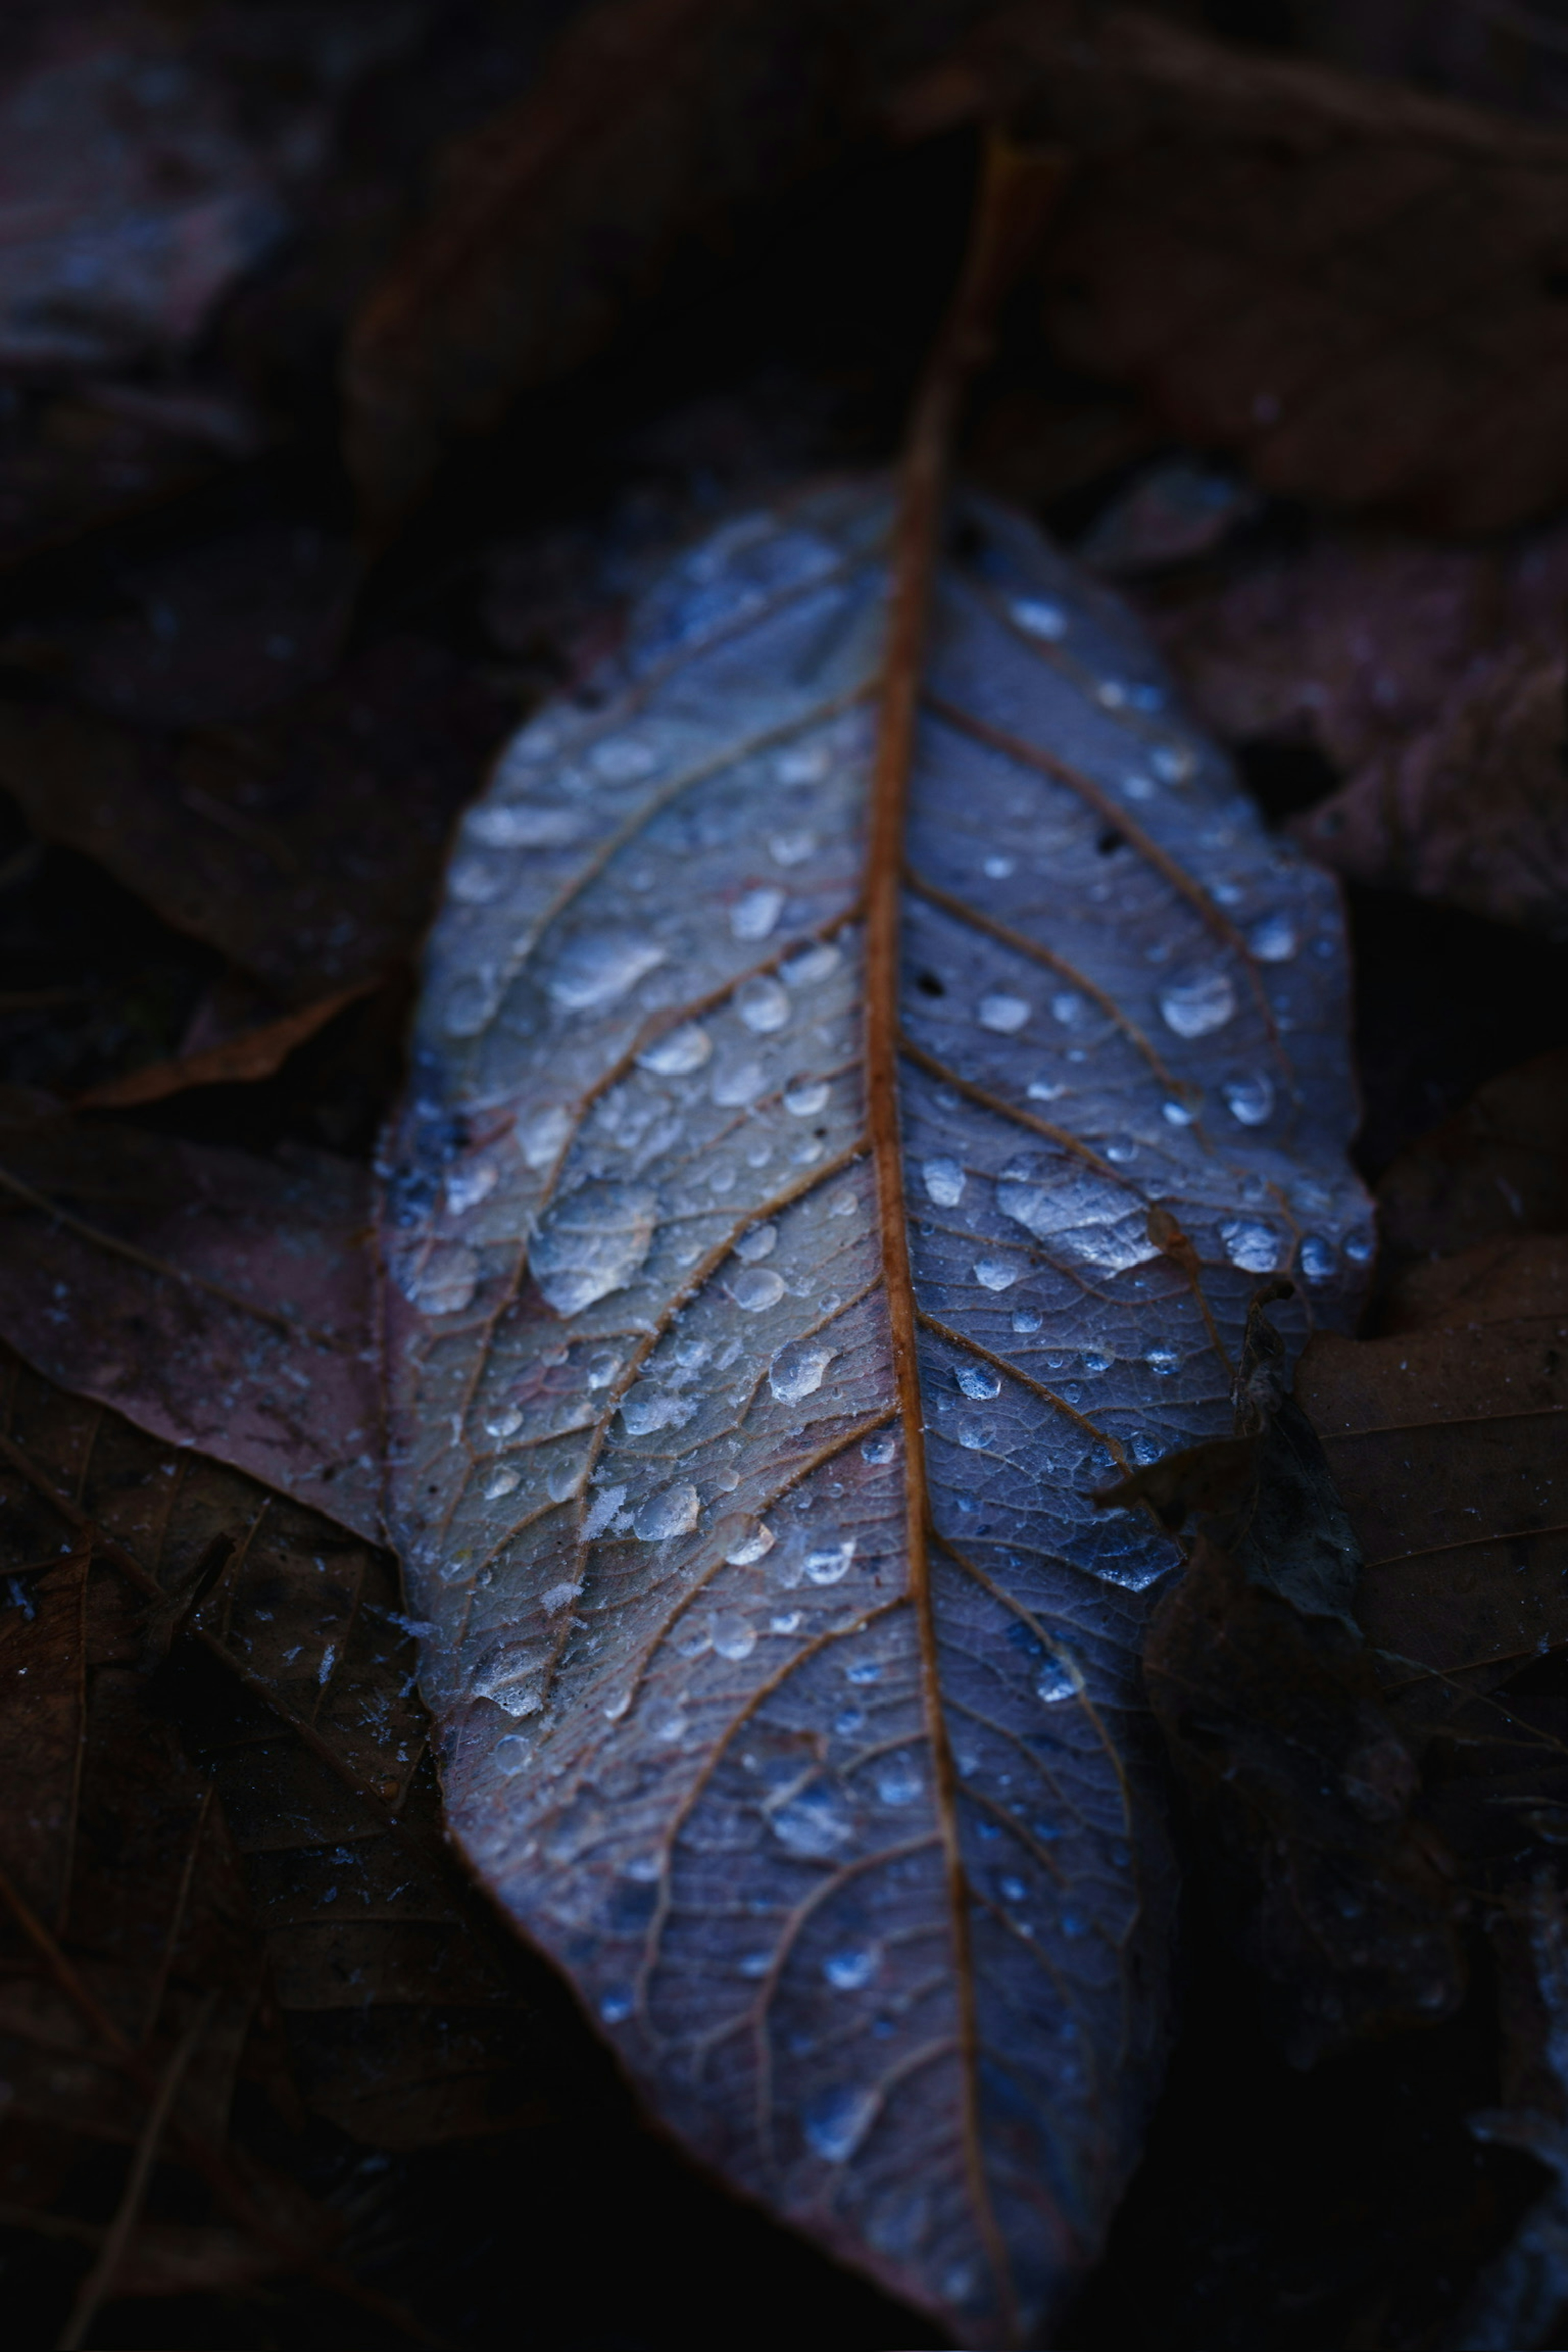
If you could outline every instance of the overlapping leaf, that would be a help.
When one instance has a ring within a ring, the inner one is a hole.
[[[971,505],[941,583],[908,825],[902,978],[864,966],[868,772],[886,585],[886,493],[849,484],[737,520],[680,561],[642,603],[617,662],[517,736],[465,826],[431,951],[413,1094],[388,1173],[394,1497],[458,1837],[510,1914],[570,1969],[635,2074],[686,2140],[749,2189],[979,2344],[1036,2327],[1095,2246],[1134,2154],[1165,2040],[1171,1874],[1135,1676],[1147,1596],[1178,1556],[1152,1522],[1090,1505],[1109,1472],[1229,1425],[1229,1357],[1260,1278],[1294,1268],[1293,1329],[1343,1315],[1370,1250],[1364,1203],[1340,1155],[1354,1116],[1342,1034],[1345,971],[1332,887],[1266,836],[1219,758],[1189,730],[1126,616],[1004,511]],[[882,1059],[901,1025],[902,1167],[868,1151],[862,1049]]]

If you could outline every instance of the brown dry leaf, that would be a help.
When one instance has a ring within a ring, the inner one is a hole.
[[[1452,1286],[1468,1283],[1469,1272],[1452,1273],[1436,1262],[1442,1254],[1470,1250],[1481,1242],[1505,1242],[1523,1233],[1559,1234],[1568,1230],[1568,1050],[1542,1055],[1488,1083],[1460,1111],[1410,1147],[1385,1171],[1377,1187],[1384,1255],[1403,1269],[1380,1309],[1380,1328],[1395,1330],[1432,1321]]]
[[[1568,311],[1559,288],[1568,245],[1568,137],[1308,62],[1236,50],[1131,8],[1088,12],[1069,0],[1029,0],[995,16],[894,111],[906,135],[981,117],[1059,138],[1079,160],[1045,261],[1045,320],[1058,356],[1091,377],[1138,384],[1194,446],[1239,452],[1258,485],[1283,497],[1410,512],[1429,528],[1493,530],[1552,509],[1568,489],[1568,448],[1559,425],[1568,384]]]
[[[190,1087],[215,1084],[252,1083],[271,1076],[298,1045],[309,1040],[347,1006],[366,993],[373,983],[363,983],[306,1005],[297,1012],[239,1032],[216,1043],[163,1062],[144,1065],[126,1076],[88,1090],[76,1098],[76,1108],[127,1108],[160,1100]]]
[[[247,725],[202,730],[166,739],[61,706],[0,704],[0,780],[40,835],[90,855],[172,924],[216,946],[273,992],[280,1010],[294,1010],[371,983],[411,951],[427,918],[447,834],[510,716],[509,706],[442,647],[424,639],[389,640],[351,662],[334,679]]]
[[[14,1895],[46,1937],[18,1943],[14,1906],[0,1992],[6,2075],[16,2088],[0,2138],[0,2224],[102,2241],[73,2201],[72,2151],[84,2138],[131,2147],[174,2047],[198,2013],[202,2027],[159,2151],[160,2160],[248,2183],[267,2227],[240,2226],[220,2196],[211,2222],[192,2229],[189,2199],[135,2221],[112,2286],[118,2294],[223,2293],[322,2253],[335,2225],[230,2137],[234,2086],[241,2076],[268,2092],[285,2122],[303,2108],[380,2148],[422,2147],[525,2120],[529,2024],[505,1943],[456,1873],[443,1843],[395,1567],[386,1555],[227,1468],[162,1447],[100,1408],[65,1395],[5,1354],[0,1423],[0,1750],[29,1798],[0,1824],[0,1856]],[[80,1999],[72,2007],[70,1970],[139,2052],[140,2074],[106,2053]]]
[[[287,1148],[275,1160],[150,1135],[113,1122],[41,1114],[33,1100],[0,1099],[0,1331],[49,1378],[115,1408],[166,1443],[205,1450],[373,1538],[378,1533],[382,1422],[370,1318],[370,1205],[363,1171],[328,1153]]]
[[[724,248],[737,214],[772,199],[869,131],[875,105],[895,77],[921,66],[994,0],[603,0],[577,16],[535,87],[455,147],[435,211],[364,304],[351,331],[343,364],[348,463],[373,525],[386,527],[416,502],[442,457],[458,439],[493,425],[517,393],[561,376],[609,341],[629,308],[653,293],[681,247]]]

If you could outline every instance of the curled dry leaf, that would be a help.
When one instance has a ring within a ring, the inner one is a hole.
[[[1427,527],[1492,530],[1552,509],[1568,489],[1568,456],[1558,424],[1568,371],[1568,314],[1557,288],[1568,235],[1568,137],[1306,61],[1240,52],[1131,8],[1087,12],[1068,0],[1030,0],[988,17],[970,44],[902,98],[894,120],[911,134],[973,118],[1025,123],[1073,147],[1080,160],[1045,261],[1046,322],[1059,356],[1091,377],[1139,383],[1194,446],[1239,451],[1258,485],[1284,496],[1415,513]]]
[[[0,1332],[47,1376],[120,1411],[157,1437],[227,1461],[374,1540],[378,1533],[382,1416],[370,1320],[370,1209],[363,1170],[331,1154],[295,1149],[270,1161],[228,1149],[158,1138],[110,1123],[49,1116],[16,1096],[0,1104]]]
[[[507,1913],[567,1969],[661,2115],[728,2177],[978,2345],[1037,2328],[1095,2249],[1136,2151],[1166,2039],[1172,1874],[1136,1677],[1148,1597],[1178,1555],[1153,1520],[1091,1507],[1107,1473],[1229,1426],[1229,1362],[1259,1278],[1291,1265],[1302,1279],[1289,1331],[1352,1312],[1371,1246],[1365,1203],[1341,1155],[1355,1118],[1342,1038],[1345,963],[1333,887],[1267,836],[1221,759],[1189,728],[1127,615],[1005,509],[966,501],[937,589],[905,821],[891,753],[870,782],[888,584],[889,497],[878,482],[827,487],[734,520],[677,562],[638,605],[618,659],[517,735],[465,825],[430,951],[412,1094],[387,1164],[393,1494],[456,1836]]]

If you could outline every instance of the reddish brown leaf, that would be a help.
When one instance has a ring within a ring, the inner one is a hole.
[[[1506,1243],[1523,1233],[1548,1234],[1568,1231],[1568,1051],[1543,1055],[1483,1087],[1465,1108],[1407,1150],[1385,1171],[1377,1189],[1384,1251],[1405,1269],[1380,1310],[1381,1328],[1394,1330],[1432,1322],[1450,1301],[1459,1307],[1482,1262],[1472,1254],[1481,1241]],[[1443,1254],[1471,1253],[1461,1265],[1444,1264]]]
[[[1058,354],[1093,377],[1138,383],[1195,446],[1237,450],[1260,486],[1284,496],[1415,512],[1428,525],[1468,531],[1494,530],[1551,509],[1568,489],[1568,451],[1558,424],[1568,381],[1568,319],[1554,278],[1568,238],[1568,137],[1387,83],[1363,82],[1323,66],[1227,48],[1176,26],[1124,7],[1087,13],[1069,0],[1027,0],[984,26],[965,52],[904,100],[898,118],[910,131],[980,116],[1046,130],[1078,151],[1080,162],[1045,266],[1046,317]]]
[[[255,1082],[272,1076],[298,1045],[310,1038],[347,1005],[369,992],[369,982],[320,1000],[281,1018],[243,1030],[220,1043],[165,1062],[145,1065],[124,1076],[89,1090],[77,1099],[77,1108],[124,1108],[161,1100],[187,1088],[214,1084]]]

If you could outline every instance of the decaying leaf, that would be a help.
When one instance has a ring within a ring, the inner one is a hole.
[[[0,1103],[0,1331],[45,1375],[118,1410],[159,1438],[234,1465],[372,1539],[378,1536],[381,1423],[370,1312],[370,1208],[363,1169],[328,1154],[297,1149],[270,1160],[232,1150],[159,1138],[110,1122],[56,1116],[15,1095]]]
[[[423,2147],[514,2123],[526,2109],[530,2024],[500,1935],[468,1896],[443,1844],[395,1567],[388,1556],[228,1468],[163,1447],[100,1407],[66,1396],[5,1354],[0,1439],[0,1746],[27,1801],[8,1807],[3,1830],[4,2034],[10,2097],[0,2131],[0,2226],[104,2252],[108,2240],[72,2170],[83,2142],[133,2153],[154,2092],[190,2028],[200,2025],[152,2160],[150,2205],[132,2211],[101,2294],[231,2294],[327,2252],[342,2224],[272,2169],[288,2137],[247,2144],[233,2111],[237,2083],[253,2084],[288,2126],[308,2112],[382,2149]],[[219,2189],[211,2217],[197,2225],[188,2169]],[[225,2166],[257,2205],[239,2228],[222,2185]],[[104,2041],[93,2003],[128,2040],[135,2063]]]
[[[1561,133],[1301,60],[1239,51],[1131,8],[1087,11],[1068,0],[1027,0],[985,19],[968,47],[905,94],[895,119],[910,134],[981,116],[1061,139],[1080,159],[1044,264],[1047,324],[1060,357],[1092,377],[1139,383],[1194,447],[1237,450],[1265,490],[1353,508],[1404,509],[1435,529],[1489,531],[1550,511],[1568,490],[1568,457],[1557,423],[1568,366],[1568,317],[1557,286],[1568,228],[1568,140]]]
[[[1164,1592],[1152,1616],[1143,1657],[1149,1698],[1192,1808],[1194,1847],[1228,1937],[1258,1973],[1273,2028],[1294,2063],[1307,2064],[1366,2035],[1435,2021],[1456,2008],[1465,1985],[1450,1864],[1410,1810],[1420,1782],[1416,1763],[1383,1706],[1372,1657],[1352,1617],[1363,1557],[1310,1423],[1287,1391],[1283,1346],[1258,1301],[1251,1310],[1237,1381],[1237,1436],[1171,1457],[1100,1497],[1125,1503],[1145,1481],[1165,1477],[1167,1518],[1175,1484],[1204,1518],[1181,1580]]]
[[[383,642],[352,660],[333,679],[244,725],[195,729],[172,736],[136,730],[66,705],[0,703],[0,781],[41,835],[92,856],[173,925],[216,947],[274,993],[279,1013],[373,982],[412,950],[428,915],[437,862],[456,813],[510,716],[507,704],[451,654],[429,639],[406,637]]]
[[[1135,2147],[1165,2037],[1170,1874],[1135,1683],[1146,1597],[1178,1555],[1142,1514],[1096,1515],[1089,1496],[1108,1472],[1228,1425],[1229,1363],[1260,1277],[1299,1267],[1289,1331],[1353,1310],[1371,1234],[1341,1151],[1355,1118],[1344,1066],[1342,944],[1331,885],[1267,837],[1220,759],[1192,732],[1126,615],[1005,510],[965,504],[939,583],[907,824],[869,782],[891,518],[881,486],[848,483],[733,520],[677,562],[638,606],[618,659],[517,735],[465,825],[430,955],[412,1094],[387,1169],[393,1494],[456,1836],[508,1912],[565,1966],[661,2114],[727,2176],[977,2344],[1036,2326],[1095,2247]]]

